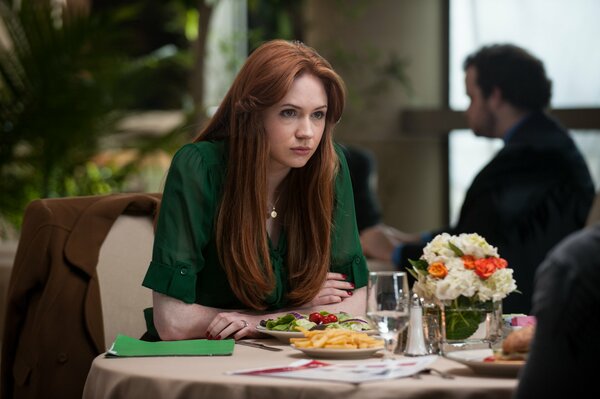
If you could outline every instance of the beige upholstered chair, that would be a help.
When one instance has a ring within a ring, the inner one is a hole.
[[[141,285],[143,279],[151,258],[154,233],[151,216],[143,216],[121,215],[114,223],[101,248],[97,268],[102,307],[104,326],[105,346],[109,348],[118,333],[137,338],[141,337],[146,330],[143,314],[143,309],[152,306],[152,296],[151,291]]]

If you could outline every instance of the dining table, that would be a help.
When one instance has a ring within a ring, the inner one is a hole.
[[[232,373],[241,370],[283,367],[303,359],[310,359],[307,355],[276,339],[260,339],[252,341],[281,350],[275,351],[236,343],[232,355],[226,356],[112,357],[101,354],[94,359],[86,381],[83,395],[83,399],[158,398],[164,399],[211,398],[241,399],[246,398],[287,398],[343,399],[362,398],[374,399],[383,398],[511,398],[518,382],[516,376],[484,375],[466,365],[442,356],[437,357],[431,365],[429,372],[407,377],[356,383],[286,378],[269,375],[241,375]],[[323,362],[352,365],[383,360],[379,352],[367,358],[359,359],[317,359]]]

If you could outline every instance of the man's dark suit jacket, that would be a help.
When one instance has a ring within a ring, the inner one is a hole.
[[[537,325],[527,363],[520,375],[516,398],[575,397],[600,398],[600,386],[597,380],[598,359],[600,358],[600,348],[598,341],[600,326],[600,229],[600,222],[596,224],[571,235],[559,244],[537,270],[533,300],[533,313],[537,319]]]
[[[515,131],[504,147],[479,173],[468,190],[456,226],[443,229],[433,234],[445,231],[451,234],[478,233],[492,245],[497,247],[500,255],[507,260],[512,270],[520,293],[512,293],[503,302],[503,313],[530,313],[534,274],[537,267],[544,259],[549,250],[567,235],[583,227],[594,196],[594,187],[590,174],[583,158],[565,129],[541,111],[530,115]],[[424,245],[407,245],[403,251],[402,268],[408,265],[407,259],[419,259]]]

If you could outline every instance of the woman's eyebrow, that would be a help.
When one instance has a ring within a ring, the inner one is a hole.
[[[302,107],[296,105],[291,103],[283,103],[285,104],[281,104],[280,107],[291,107],[297,109],[301,109]],[[326,103],[325,105],[317,106],[319,107],[314,108],[314,110],[319,110],[328,108],[327,107]]]

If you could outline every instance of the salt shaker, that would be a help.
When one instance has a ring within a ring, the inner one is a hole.
[[[407,356],[419,356],[428,355],[428,353],[425,342],[423,330],[423,310],[419,296],[415,293],[412,297],[411,301],[408,336],[407,340],[407,344],[404,355]]]

